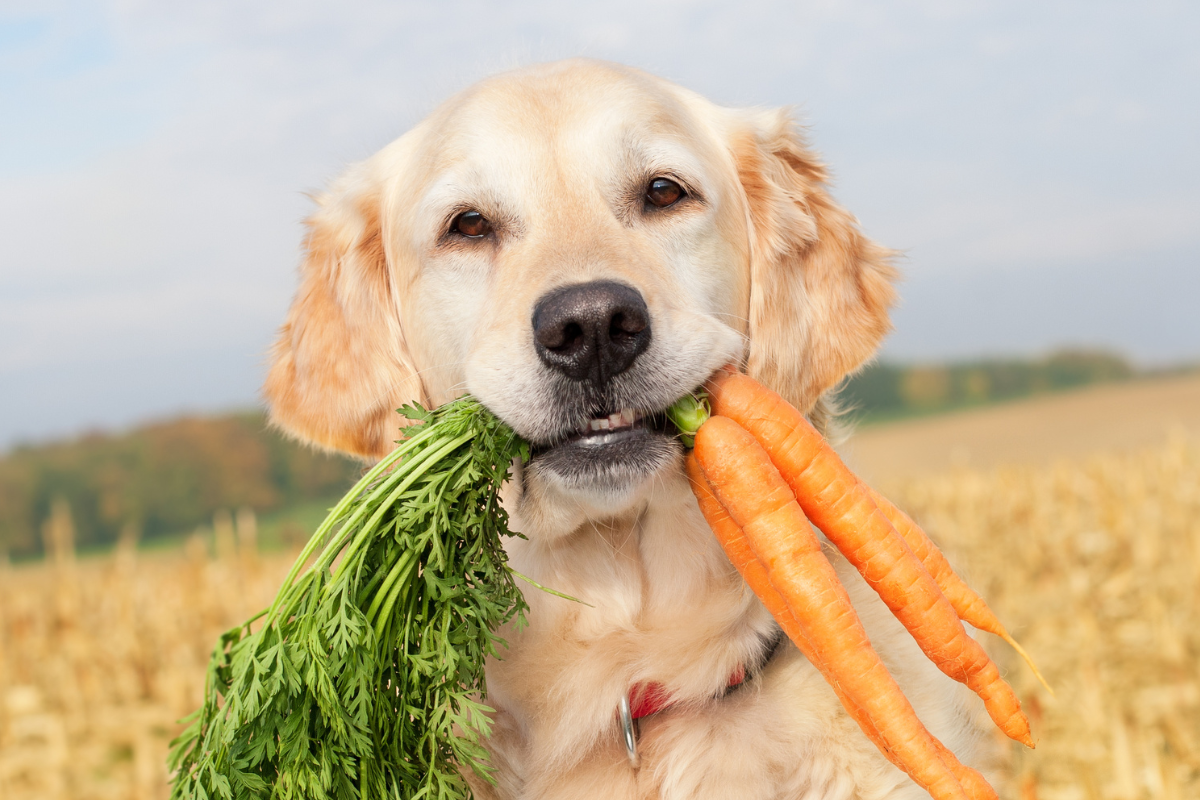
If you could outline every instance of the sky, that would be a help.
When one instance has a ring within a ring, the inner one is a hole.
[[[267,349],[292,297],[308,195],[407,130],[450,94],[487,75],[524,64],[580,55],[637,65],[730,106],[791,106],[834,171],[834,192],[874,239],[902,251],[903,301],[881,355],[891,360],[918,361],[1043,353],[1061,346],[1108,347],[1150,366],[1200,359],[1200,4],[1183,2],[701,2],[688,0],[569,3],[558,0],[435,3],[367,2],[22,2],[0,1],[0,448],[173,415],[257,404]]]

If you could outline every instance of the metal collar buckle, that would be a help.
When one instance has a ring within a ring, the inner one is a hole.
[[[637,746],[637,741],[640,734],[640,724],[632,715],[628,694],[626,692],[620,699],[618,706],[618,712],[622,729],[623,738],[629,762],[632,769],[637,770],[640,764]]]

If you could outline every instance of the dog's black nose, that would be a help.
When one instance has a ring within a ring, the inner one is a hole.
[[[598,281],[559,288],[545,295],[535,307],[532,322],[537,353],[545,364],[575,380],[588,381],[599,387],[628,368],[650,343],[651,331],[648,309],[640,293],[629,286],[609,281]]]

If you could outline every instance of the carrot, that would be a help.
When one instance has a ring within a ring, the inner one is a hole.
[[[761,444],[790,487],[802,510],[863,576],[937,667],[978,694],[994,722],[1010,737],[1033,748],[1029,725],[1016,695],[981,646],[966,633],[955,610],[923,564],[874,503],[869,492],[805,418],[778,395],[742,374],[725,374],[709,383],[714,412],[742,426]]]
[[[686,471],[702,512],[730,561],[803,655],[820,671],[850,715],[881,753],[900,769],[909,772],[896,753],[890,748],[865,710],[845,693],[836,676],[818,656],[813,645],[787,606],[785,599],[770,583],[766,568],[758,559],[744,533],[715,496],[694,454],[690,454],[686,460]],[[979,772],[964,765],[930,733],[931,742],[945,765],[953,771],[970,800],[998,800],[996,793]]]
[[[998,794],[980,772],[959,762],[952,752],[947,749],[938,739],[934,738],[933,742],[952,769],[969,797],[973,800],[999,800]]]
[[[954,608],[959,618],[977,628],[998,636],[1008,643],[1020,655],[1043,686],[1053,695],[1053,691],[1028,653],[1009,633],[984,600],[957,575],[942,552],[917,523],[885,497],[868,487],[873,501],[889,520],[914,553],[923,563]]]
[[[868,486],[867,490],[874,502],[924,565],[961,620],[1003,639],[1020,655],[1043,686],[1053,695],[1053,691],[1028,653],[1009,633],[984,600],[957,575],[941,551],[914,521],[885,497]],[[695,430],[707,417],[708,409],[694,399],[690,402],[681,401],[680,408],[671,419],[684,430]],[[690,446],[690,437],[684,441]],[[731,370],[726,370],[730,374],[737,374]]]
[[[753,565],[755,560],[764,568],[769,586],[784,600],[784,605],[799,629],[793,641],[814,655],[814,663],[850,702],[844,703],[855,717],[871,720],[883,753],[937,799],[968,797],[953,770],[872,647],[846,593],[787,484],[753,437],[733,421],[714,415],[697,432],[693,455],[715,497],[741,531],[757,559],[750,559],[744,548],[734,548],[735,565],[749,573],[753,589],[762,585],[762,575]],[[764,592],[773,606],[778,604],[771,592]],[[727,539],[732,528],[720,526]]]

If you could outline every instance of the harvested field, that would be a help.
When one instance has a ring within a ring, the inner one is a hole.
[[[1200,797],[1200,442],[1179,435],[1158,447],[1047,465],[952,473],[888,483],[881,487],[925,526],[1036,660],[1058,695],[1050,698],[1016,656],[1000,643],[988,642],[1029,710],[1039,748],[1031,753],[1013,744],[1010,796],[1024,800],[1177,800]]]
[[[1162,443],[1172,430],[1200,438],[1200,374],[1193,374],[1098,386],[965,411],[860,428],[841,450],[857,471],[873,482],[885,481],[896,477],[943,472],[956,467],[988,468],[1010,463],[1046,463],[1061,458],[1084,458],[1095,453],[1153,446]]]
[[[114,556],[74,560],[69,546],[60,546],[54,563],[0,570],[0,799],[17,800],[97,799],[152,800],[167,797],[165,757],[169,740],[181,730],[176,721],[199,706],[209,654],[220,633],[269,604],[292,562],[293,554],[263,556],[236,547],[229,529],[216,538],[219,555],[212,557],[207,539],[194,538],[183,552],[142,557],[130,547],[119,548]],[[48,527],[62,529],[63,519],[52,519]]]
[[[1038,661],[1059,695],[1051,699],[1003,645],[993,647],[1028,706],[1040,744],[1034,753],[1011,751],[1011,782],[1004,795],[1015,800],[1180,800],[1200,794],[1200,439],[1180,434],[1153,447],[1048,465],[959,471],[881,484],[938,538]],[[218,525],[214,555],[199,537],[182,553],[141,557],[127,541],[114,555],[75,562],[66,512],[58,512],[46,529],[56,557],[49,563],[0,570],[0,796],[6,800],[166,797],[164,757],[178,718],[197,707],[208,654],[219,633],[269,603],[290,562],[290,554],[257,555],[251,534],[237,538],[227,521]]]

